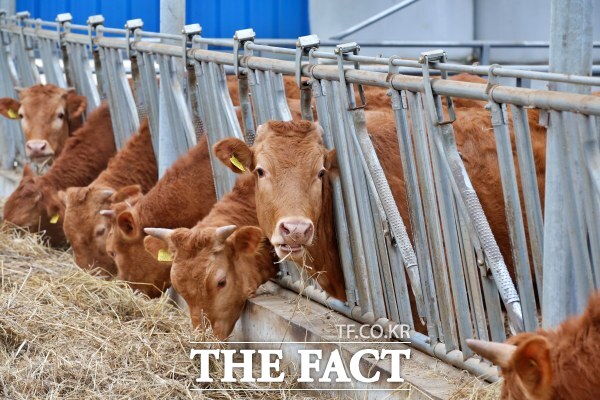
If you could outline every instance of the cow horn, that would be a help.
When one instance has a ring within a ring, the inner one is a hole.
[[[164,241],[168,241],[172,234],[174,230],[173,229],[159,228],[144,228],[145,233],[151,236],[155,237]]]
[[[101,196],[102,200],[106,200],[112,196],[115,192],[114,190],[110,189],[105,189],[101,191]]]
[[[18,94],[25,89],[22,87],[17,86],[15,87],[14,88],[14,89],[17,93]]]
[[[111,217],[111,218],[116,216],[116,212],[113,210],[101,210],[100,209],[99,214],[106,217]]]
[[[237,225],[230,225],[226,226],[220,227],[216,229],[216,239],[218,243],[224,243],[227,238],[237,229]]]
[[[506,368],[508,366],[513,354],[516,350],[516,346],[511,344],[491,342],[473,339],[467,339],[466,341],[468,346],[475,352],[502,368]]]

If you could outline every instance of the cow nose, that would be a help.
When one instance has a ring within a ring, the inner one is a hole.
[[[31,157],[47,155],[52,154],[49,150],[49,143],[45,140],[31,140],[26,143],[26,149],[29,156]]]
[[[285,243],[302,245],[309,244],[312,240],[314,229],[312,222],[307,220],[283,220],[279,222],[279,231]]]

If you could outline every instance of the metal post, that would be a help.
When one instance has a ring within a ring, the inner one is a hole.
[[[157,156],[159,177],[163,175],[167,169],[175,162],[179,155],[176,149],[174,138],[172,134],[167,115],[167,99],[165,87],[162,83],[159,89],[160,90],[159,103],[159,143]],[[186,0],[160,0],[160,33],[180,34],[185,24],[185,12]],[[177,293],[172,287],[168,292],[170,298],[183,308],[187,308],[185,301]]]
[[[163,175],[167,168],[169,168],[178,157],[173,137],[170,131],[169,121],[166,117],[167,111],[166,97],[163,89],[165,85],[160,85],[159,108],[159,141],[158,162],[159,176]],[[186,0],[160,0],[160,33],[180,34],[185,24],[185,10]]]
[[[547,147],[547,156],[546,189],[543,268],[543,283],[544,287],[542,301],[543,327],[552,327],[557,325],[570,314],[582,311],[583,305],[577,303],[575,296],[578,290],[567,290],[569,283],[575,281],[573,268],[581,267],[573,264],[573,257],[570,240],[565,240],[565,235],[571,225],[564,207],[575,207],[577,204],[566,204],[566,198],[563,188],[567,186],[568,176],[563,172],[568,164],[578,160],[570,160],[561,143],[565,140],[574,140],[570,137],[565,139],[560,136],[565,134],[560,125],[551,120],[548,128]],[[550,71],[590,76],[592,61],[593,0],[551,0]],[[550,89],[585,94],[590,93],[590,88],[586,86],[562,83],[550,83]],[[565,114],[565,118],[572,119],[572,115]],[[567,126],[574,126],[566,120]],[[575,225],[574,229],[583,229]]]

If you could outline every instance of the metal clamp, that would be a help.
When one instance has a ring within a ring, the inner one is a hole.
[[[69,13],[62,13],[57,15],[55,21],[58,22],[57,28],[58,38],[58,45],[61,49],[63,45],[62,40],[62,39],[66,30],[65,26],[67,23],[72,21],[72,15]]]
[[[361,47],[355,42],[351,42],[337,45],[334,51],[337,57],[337,61],[340,84],[347,94],[348,98],[348,109],[353,110],[363,108],[366,106],[366,100],[362,84],[358,84],[358,88],[361,105],[355,106],[355,99],[351,97],[347,90],[347,85],[345,77],[344,60],[344,55],[350,53],[357,56]],[[353,65],[356,70],[361,69],[359,64],[356,60]]]
[[[430,64],[438,62],[443,64],[447,59],[447,53],[443,50],[439,49],[421,53],[419,59],[419,63],[422,64],[423,84],[425,92],[425,101],[427,104],[427,109],[432,121],[435,126],[449,124],[455,121],[456,119],[452,97],[448,96],[445,96],[447,101],[449,118],[445,121],[439,97],[433,95],[429,71]],[[441,79],[447,79],[447,71],[441,70]]]
[[[491,103],[497,103],[493,98],[493,92],[496,87],[500,85],[498,76],[494,73],[496,68],[501,66],[497,64],[489,65],[488,79],[488,83],[486,88],[486,92],[488,96],[489,105],[492,110],[495,110],[491,107]],[[503,103],[499,105],[499,113],[492,111],[491,115],[492,115],[491,121],[493,126],[498,126],[508,124],[508,116],[506,106],[507,105]]]
[[[302,88],[302,61],[303,57],[310,54],[311,50],[319,48],[320,44],[320,40],[318,36],[313,34],[313,35],[302,36],[297,39],[296,46],[295,69],[295,74],[296,82],[299,88]]]
[[[27,40],[27,39],[24,34],[24,29],[26,24],[25,20],[30,18],[30,13],[27,11],[23,11],[15,14],[15,15],[19,29],[19,34],[23,44],[25,50],[27,51],[29,50],[33,50],[33,45],[29,46]]]
[[[392,80],[393,76],[399,73],[400,66],[396,66],[393,62],[397,59],[401,59],[401,56],[394,55],[389,57],[388,66],[388,75],[387,80],[389,84],[389,89],[387,95],[392,97],[392,109],[399,109],[393,107],[400,107],[403,109],[408,109],[408,104],[406,96],[406,92],[403,90],[399,91],[400,95],[398,98],[398,104],[395,104],[396,100],[394,95],[393,97],[393,92],[397,90],[392,86]]]
[[[182,56],[184,71],[187,70],[187,47],[188,43],[191,43],[193,47],[193,40],[194,36],[199,36],[202,32],[202,27],[197,23],[193,24],[185,25],[182,31],[183,38],[182,39]]]
[[[10,35],[2,30],[0,30],[0,38],[2,45],[6,46],[10,45],[11,41],[10,40]],[[3,9],[0,9],[0,24],[5,25],[3,24],[7,24],[7,11]]]
[[[97,26],[103,25],[105,21],[103,15],[95,15],[93,16],[88,17],[87,22],[86,20],[88,27],[88,35],[90,42],[90,47],[93,51],[94,45],[93,31],[95,34]]]
[[[239,77],[240,72],[239,69],[239,53],[240,47],[244,49],[244,55],[250,55],[252,51],[246,48],[246,43],[253,42],[256,36],[255,31],[251,28],[236,31],[233,38],[234,42],[233,52],[234,54],[234,69],[236,77]]]
[[[135,38],[135,31],[143,28],[143,23],[142,19],[133,19],[127,21],[125,25],[126,33],[125,37],[127,45],[126,54],[128,59],[130,59],[132,55],[131,42],[130,43],[131,34],[133,33]]]

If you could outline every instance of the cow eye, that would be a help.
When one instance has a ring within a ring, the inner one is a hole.
[[[62,120],[63,118],[64,120],[64,116],[65,116],[63,112],[59,112],[61,113],[58,113],[57,117]]]
[[[319,179],[323,178],[324,174],[325,176],[325,171],[327,171],[323,168],[319,171],[318,176]]]
[[[218,281],[217,285],[219,288],[223,288],[226,284],[226,280],[224,279],[222,279]]]
[[[257,169],[256,167],[256,172],[258,176],[262,178],[263,177],[265,176],[265,172],[262,168],[258,167]]]
[[[106,229],[105,227],[101,227],[96,230],[96,236],[100,237],[100,236],[104,235]]]

